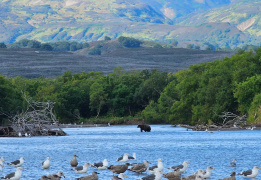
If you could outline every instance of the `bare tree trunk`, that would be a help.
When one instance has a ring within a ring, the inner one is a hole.
[[[23,96],[26,101],[28,105],[26,111],[16,115],[10,118],[11,126],[12,130],[13,128],[13,133],[8,132],[8,136],[43,136],[56,135],[60,135],[62,136],[67,134],[59,127],[59,123],[54,114],[53,111],[54,106],[55,102],[40,102],[32,101],[31,98],[27,98],[25,95]]]

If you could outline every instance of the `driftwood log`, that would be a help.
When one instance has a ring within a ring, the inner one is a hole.
[[[226,130],[235,130],[252,129],[259,125],[255,124],[247,125],[247,115],[239,116],[230,112],[225,112],[218,116],[222,118],[222,123],[218,124],[210,124],[212,125],[204,124],[198,124],[194,126],[193,126],[178,124],[182,127],[196,131],[207,131]]]
[[[63,136],[67,134],[59,127],[59,123],[54,114],[53,111],[54,106],[55,102],[47,101],[49,102],[39,102],[33,101],[29,98],[27,98],[24,94],[24,99],[25,99],[28,105],[26,111],[8,118],[10,119],[9,120],[11,125],[7,127],[4,127],[0,129],[0,136],[14,137],[17,136],[50,136],[54,135],[59,136]]]

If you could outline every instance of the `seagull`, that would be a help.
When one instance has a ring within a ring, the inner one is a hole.
[[[144,163],[135,164],[134,166],[129,169],[129,170],[137,173],[141,173],[146,171],[146,169],[147,171],[150,163],[146,160],[144,160]]]
[[[79,157],[77,155],[73,155],[73,159],[70,161],[70,165],[73,167],[77,167],[78,163],[77,159],[75,158]]]
[[[151,167],[150,166],[148,170],[152,173],[154,174],[156,172],[158,172],[156,171],[162,172],[163,168],[163,166],[162,159],[158,159],[158,165],[156,165]]]
[[[236,180],[235,175],[236,177],[236,173],[234,172],[232,172],[230,176],[231,177],[222,178],[224,179],[218,179],[221,180]]]
[[[60,180],[63,176],[65,179],[65,177],[62,171],[59,171],[58,173],[50,175],[45,176],[45,175],[40,178],[39,180]]]
[[[5,162],[3,155],[0,160],[0,165],[4,165],[4,161]]]
[[[124,180],[124,178],[129,178],[127,176],[122,173],[121,172],[118,176],[114,176],[114,174],[112,180]]]
[[[167,169],[171,169],[175,171],[177,169],[179,169],[181,174],[182,173],[184,173],[187,169],[189,163],[190,165],[190,162],[186,161],[184,161],[181,165],[173,166]]]
[[[23,165],[24,161],[24,158],[22,157],[18,160],[14,161],[10,163],[7,163],[7,164],[15,167],[19,167]]]
[[[129,163],[125,163],[125,165],[112,165],[108,167],[109,170],[113,172],[113,174],[116,173],[118,174],[123,173],[127,170],[129,165],[131,165]]]
[[[261,169],[261,168],[257,167],[259,166],[254,166],[252,170],[251,169],[246,171],[243,171],[237,175],[243,175],[244,177],[251,178],[255,178],[258,174],[258,169]]]
[[[166,173],[163,173],[163,177],[168,179],[169,180],[180,180],[181,178],[181,174],[179,169],[175,170],[174,172],[170,172],[165,174]]]
[[[129,154],[128,153],[124,153],[124,155],[123,156],[118,158],[117,161],[120,162],[127,162],[128,160],[128,156]]]
[[[128,156],[128,160],[136,160],[136,153],[133,153],[133,156]]]
[[[78,180],[98,180],[98,175],[96,174],[100,174],[96,172],[92,172],[92,175],[84,176],[85,177],[75,178]]]
[[[230,164],[231,167],[236,167],[236,162],[235,164],[236,159],[234,158]]]
[[[71,170],[73,170],[77,173],[86,173],[90,164],[89,163],[85,163],[84,166],[80,166],[76,167],[73,169]]]
[[[212,173],[212,171],[214,168],[210,166],[208,166],[205,173],[201,175],[202,174],[197,174],[199,175],[203,178],[201,179],[206,179],[210,177]]]
[[[140,179],[141,180],[161,180],[162,176],[162,173],[160,171],[156,170],[154,173],[154,174],[149,175]]]
[[[42,162],[42,168],[44,169],[48,169],[50,166],[50,160],[48,156],[44,162]]]
[[[0,171],[2,171],[2,170],[4,166],[5,165],[0,164]]]
[[[20,179],[22,174],[22,170],[25,170],[23,168],[19,167],[16,169],[16,172],[11,173],[3,177],[0,178],[2,179],[15,180],[19,180]]]
[[[111,162],[106,159],[104,159],[103,162],[95,163],[91,166],[95,167],[100,170],[106,170],[108,166],[108,162]]]

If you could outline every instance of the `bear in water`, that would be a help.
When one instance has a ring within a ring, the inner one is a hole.
[[[136,127],[141,129],[140,130],[141,132],[145,131],[146,132],[150,132],[151,131],[151,127],[148,125],[139,125]]]

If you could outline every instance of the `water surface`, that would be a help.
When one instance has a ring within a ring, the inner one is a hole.
[[[238,173],[244,170],[252,169],[254,165],[261,166],[261,131],[254,130],[252,131],[216,131],[212,133],[204,132],[188,131],[184,128],[178,127],[173,127],[170,125],[152,125],[152,132],[148,133],[141,133],[135,124],[119,126],[84,128],[69,128],[63,129],[69,136],[53,137],[46,137],[0,138],[0,156],[4,156],[6,162],[10,162],[21,157],[25,157],[24,169],[21,180],[34,180],[38,179],[43,175],[55,173],[60,170],[64,172],[66,179],[74,179],[86,175],[86,174],[77,174],[71,170],[70,161],[75,153],[79,156],[79,165],[83,165],[86,162],[93,163],[102,161],[106,158],[111,162],[108,164],[124,164],[115,161],[124,153],[129,153],[131,156],[134,151],[137,155],[137,160],[132,162],[142,162],[147,159],[153,165],[157,164],[157,159],[160,158],[163,160],[165,174],[170,171],[168,167],[181,164],[185,160],[192,162],[191,163],[184,177],[200,169],[206,169],[207,165],[215,168],[210,179],[216,179],[228,177],[232,171]],[[99,170],[99,179],[104,180],[108,180],[112,178],[112,172],[105,170]],[[139,175],[129,171],[125,172],[129,180],[134,180],[146,176],[149,172]],[[41,169],[41,162],[50,156],[51,165],[50,169],[46,170]],[[0,175],[0,177],[15,171],[16,168],[6,165]],[[237,167],[228,167],[233,158],[237,159]],[[87,172],[89,174],[97,170],[91,166]],[[256,177],[261,180],[261,173]],[[238,180],[244,178],[237,176]]]

